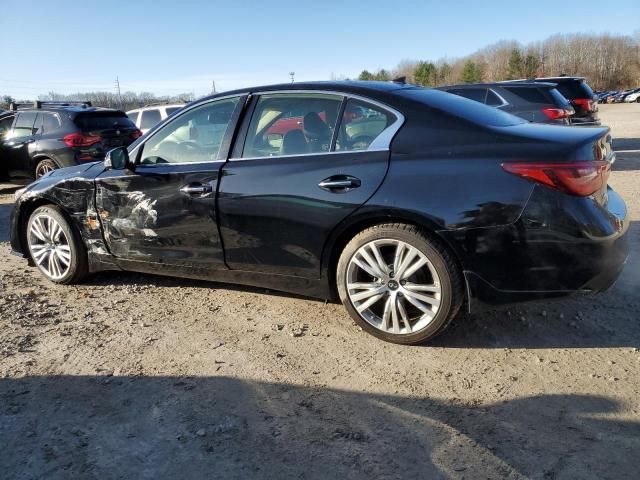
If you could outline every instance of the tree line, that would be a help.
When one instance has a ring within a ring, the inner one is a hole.
[[[605,90],[636,87],[640,86],[640,32],[635,37],[605,34],[583,34],[555,35],[544,40],[523,45],[515,41],[501,41],[483,48],[468,56],[453,60],[444,58],[435,61],[429,60],[416,61],[404,60],[393,70],[380,69],[374,72],[363,70],[358,78],[362,80],[381,80],[385,81],[404,76],[408,82],[426,86],[436,86],[459,83],[487,82],[525,78],[565,75],[586,77],[595,90]]]
[[[89,101],[95,106],[119,109],[125,111],[153,104],[168,103],[183,103],[191,101],[195,98],[193,93],[186,93],[170,96],[158,96],[149,92],[141,92],[139,93],[127,91],[119,95],[116,93],[101,91],[96,92],[90,92],[70,94],[61,94],[54,92],[50,92],[45,95],[39,95],[37,100],[46,101]],[[8,109],[11,102],[17,101],[9,96],[3,96],[0,100],[0,108]]]

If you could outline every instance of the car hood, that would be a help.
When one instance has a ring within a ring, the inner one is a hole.
[[[79,176],[85,178],[94,177],[100,174],[104,169],[103,162],[97,161],[84,164],[67,167],[54,170],[44,178],[69,178]]]

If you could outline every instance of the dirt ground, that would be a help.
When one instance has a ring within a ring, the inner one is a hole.
[[[12,479],[311,478],[443,478],[636,479],[640,465],[640,151],[640,104],[601,106],[601,117],[612,129],[618,156],[610,182],[626,199],[633,223],[631,229],[632,254],[620,281],[606,294],[535,304],[460,319],[430,347],[405,347],[386,344],[360,331],[339,305],[228,285],[113,272],[97,275],[80,287],[61,287],[50,284],[23,261],[9,255],[7,226],[14,187],[0,184],[0,478]]]

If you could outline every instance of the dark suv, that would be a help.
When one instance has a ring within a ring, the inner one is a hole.
[[[554,83],[544,83],[526,82],[507,84],[501,82],[496,83],[462,84],[439,87],[438,89],[451,93],[509,112],[531,122],[540,123],[549,123],[569,125],[570,117],[574,114],[574,110],[569,102],[555,87]]]
[[[106,151],[119,146],[127,146],[142,134],[124,112],[116,110],[92,107],[89,102],[39,102],[24,104],[11,104],[11,111],[0,114],[0,177],[11,178],[38,178],[50,171],[59,168],[104,159]]]
[[[598,117],[598,108],[594,93],[583,77],[573,77],[561,76],[559,77],[547,77],[534,79],[535,82],[550,82],[555,83],[559,92],[570,101],[575,110],[575,114],[571,118],[571,125],[600,125],[600,121]],[[529,82],[532,80],[514,81],[517,82]]]

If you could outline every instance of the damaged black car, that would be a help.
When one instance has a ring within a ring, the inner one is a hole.
[[[11,222],[11,247],[55,283],[78,283],[90,273],[108,270],[125,270],[258,286],[325,299],[340,298],[350,315],[364,330],[386,341],[407,344],[423,343],[443,331],[462,309],[471,312],[497,304],[607,290],[620,274],[628,254],[626,234],[630,222],[623,199],[606,184],[614,157],[608,127],[579,128],[535,124],[457,95],[393,82],[322,82],[252,88],[215,95],[191,103],[127,147],[112,149],[105,160],[52,171],[18,192]]]

